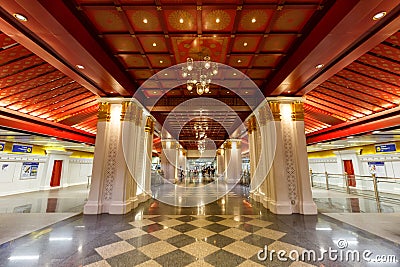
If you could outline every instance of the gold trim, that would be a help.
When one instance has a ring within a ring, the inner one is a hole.
[[[98,121],[106,121],[106,122],[110,121],[111,113],[111,107],[110,103],[106,102],[100,102],[98,108]]]
[[[252,132],[257,130],[257,121],[255,115],[251,116],[248,122],[248,131],[250,135]]]
[[[150,116],[147,116],[145,128],[145,132],[152,134],[154,133],[154,122]]]
[[[292,113],[291,115],[292,121],[304,121],[304,111],[303,102],[297,101],[292,103],[291,102]]]
[[[276,101],[269,101],[268,104],[272,113],[274,121],[279,121],[281,120],[280,115],[280,102]]]
[[[230,141],[226,141],[224,145],[224,148],[227,149],[231,149],[232,147],[232,142]]]

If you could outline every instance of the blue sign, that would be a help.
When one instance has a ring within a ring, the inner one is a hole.
[[[377,145],[376,144],[375,149],[377,153],[388,152],[395,152],[396,150],[396,144],[394,143],[389,144]]]
[[[32,153],[32,146],[30,145],[25,145],[13,144],[12,148],[12,152],[23,153]]]
[[[37,162],[24,162],[22,166],[21,175],[20,179],[22,180],[25,179],[33,179],[37,178],[39,163]]]
[[[0,151],[4,151],[5,145],[5,143],[4,142],[0,142]]]

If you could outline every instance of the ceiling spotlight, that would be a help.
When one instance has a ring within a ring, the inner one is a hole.
[[[156,48],[157,44],[155,42],[152,44],[154,48],[155,46]]]
[[[236,61],[239,63],[243,62],[239,59]]]
[[[256,19],[254,18],[252,18],[251,22],[254,23],[256,22]]]
[[[182,25],[184,21],[183,18],[180,18],[179,21]]]
[[[233,76],[236,76],[237,74],[238,73],[233,73]]]
[[[143,20],[143,23],[147,24],[148,22],[148,21],[145,17]]]
[[[162,64],[163,62],[163,60],[160,60],[159,63]]]
[[[383,12],[380,12],[376,14],[373,16],[373,20],[378,20],[382,18],[386,15],[386,12],[382,11]]]
[[[216,20],[216,23],[220,23],[220,19],[218,17]]]
[[[14,17],[20,21],[24,22],[28,21],[27,17],[21,14],[17,13],[16,13],[12,15],[14,16]]]
[[[315,66],[316,69],[320,69],[325,66],[324,65],[324,64],[319,64]]]
[[[76,67],[76,68],[80,69],[84,69],[86,68],[82,65],[77,64]]]
[[[243,45],[245,47],[249,44],[246,42],[244,42]]]
[[[290,89],[288,92],[287,90],[287,93],[291,93]]]
[[[377,134],[382,132],[378,130],[377,130],[375,131],[373,131],[372,134]]]
[[[157,91],[153,91],[153,94],[157,94]]]

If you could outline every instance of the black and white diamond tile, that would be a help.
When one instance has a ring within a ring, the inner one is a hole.
[[[258,215],[207,215],[143,215],[128,223],[131,228],[114,234],[121,239],[117,242],[95,248],[95,250],[102,260],[86,265],[92,267],[115,266],[263,266],[267,265],[278,266],[280,262],[262,262],[258,260],[257,254],[266,244],[271,249],[297,250],[301,252],[303,248],[287,243],[278,240],[286,235],[286,233],[268,228],[273,225],[270,221],[261,220]],[[302,262],[285,262],[284,266],[313,266]]]

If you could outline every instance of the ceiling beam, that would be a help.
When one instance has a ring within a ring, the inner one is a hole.
[[[84,143],[94,145],[95,141],[95,135],[64,125],[59,124],[55,123],[28,115],[17,112],[12,111],[4,108],[0,108],[0,115],[1,127],[7,129],[21,131],[33,134],[37,134],[52,137],[56,137],[63,140]]]

